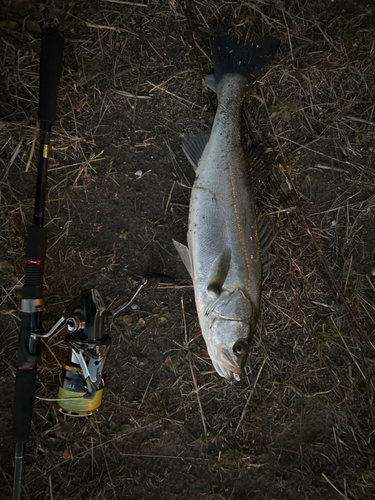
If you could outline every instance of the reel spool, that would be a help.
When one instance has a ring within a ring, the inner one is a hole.
[[[60,384],[58,396],[58,403],[60,412],[70,416],[88,416],[97,412],[102,403],[103,392],[104,384],[101,385],[99,390],[96,391],[92,400],[87,397],[87,387],[83,381],[83,373],[81,367],[69,362],[62,365],[62,371],[60,377]]]

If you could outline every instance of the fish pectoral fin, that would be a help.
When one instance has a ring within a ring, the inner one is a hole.
[[[231,248],[226,248],[216,259],[212,267],[211,272],[209,277],[207,289],[216,293],[220,294],[222,288],[228,274],[230,266],[231,260]]]
[[[195,135],[185,135],[183,141],[182,148],[186,156],[193,167],[196,170],[204,150],[206,146],[210,139],[211,131],[205,131]]]
[[[187,246],[176,241],[176,240],[172,239],[174,245],[179,255],[190,275],[193,279],[193,269],[191,255],[189,250]]]

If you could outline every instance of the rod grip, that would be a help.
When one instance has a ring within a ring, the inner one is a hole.
[[[62,66],[62,62],[64,39],[57,29],[53,28],[47,28],[43,30],[41,40],[40,65],[40,81],[38,118],[40,122],[46,122],[52,125],[55,123],[58,89]]]
[[[29,438],[34,402],[34,397],[36,382],[36,368],[23,370],[18,368],[16,374],[13,427],[13,438],[16,443],[23,443],[27,442]]]

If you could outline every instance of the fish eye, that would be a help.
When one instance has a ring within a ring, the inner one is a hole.
[[[235,354],[240,355],[244,354],[246,350],[246,342],[242,340],[239,340],[234,344],[233,349],[235,353]]]

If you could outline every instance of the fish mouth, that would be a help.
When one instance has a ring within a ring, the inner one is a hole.
[[[229,353],[228,349],[223,349],[218,355],[217,359],[212,359],[213,364],[215,368],[219,375],[228,380],[233,380],[240,381],[241,368],[233,359]]]

